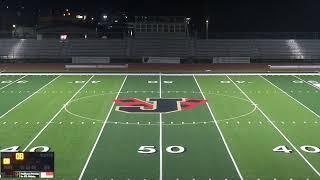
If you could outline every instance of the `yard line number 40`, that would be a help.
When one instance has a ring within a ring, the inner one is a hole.
[[[37,146],[35,147],[31,148],[30,147],[29,152],[49,152],[50,150],[50,148],[46,146]],[[1,148],[0,152],[20,152],[20,147],[18,146],[13,146],[8,148],[2,149]]]
[[[300,149],[305,152],[308,153],[320,153],[320,148],[315,146],[305,145],[303,146],[301,146]],[[286,146],[282,145],[280,146],[278,146],[273,149],[273,152],[290,153],[291,153],[294,151],[290,149]]]

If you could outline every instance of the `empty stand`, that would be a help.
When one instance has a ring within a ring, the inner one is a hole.
[[[64,41],[50,39],[46,40],[24,39],[0,39],[0,57],[10,59],[62,59],[76,57],[103,57],[118,58],[122,59],[131,58],[141,59],[143,57],[167,57],[168,60],[171,57],[179,57],[182,59],[190,58],[199,59],[211,59],[216,56],[215,63],[222,63],[236,62],[241,63],[248,62],[248,58],[256,60],[262,59],[273,60],[285,59],[289,60],[316,59],[320,59],[320,40],[296,40],[290,39],[286,40],[258,39],[210,39],[206,40],[200,39],[192,39],[185,37],[183,33],[173,33],[169,35],[160,33],[137,33],[135,39],[76,39]]]

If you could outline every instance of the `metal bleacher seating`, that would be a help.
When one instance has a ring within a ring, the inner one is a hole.
[[[145,56],[174,57],[186,57],[190,56],[190,49],[189,45],[190,41],[188,38],[186,38],[184,33],[171,33],[167,34],[159,33],[137,33],[135,36],[134,45],[133,50],[134,56],[141,57]]]
[[[72,57],[75,56],[93,56],[100,57],[98,56],[106,57],[104,56],[118,57],[122,57],[126,56],[126,46],[127,42],[124,40],[116,40],[112,39],[110,40],[71,40],[67,43],[69,43],[68,56]]]
[[[212,57],[250,57],[255,54],[254,53],[254,45],[251,40],[198,40],[196,43],[196,56],[199,57],[203,58]]]
[[[286,39],[203,39],[194,39],[188,38],[182,33],[178,34],[174,33],[165,35],[160,33],[136,33],[135,38],[117,39],[72,39],[65,41],[50,39],[41,40],[29,39],[0,39],[0,57],[11,59],[44,59],[82,57],[95,57],[126,58],[159,57],[172,57],[206,59],[220,58],[228,59],[228,57],[232,58],[239,57],[239,61],[244,58],[257,59],[268,59],[272,60],[289,59],[320,59],[320,40],[308,40],[302,39],[298,40]]]

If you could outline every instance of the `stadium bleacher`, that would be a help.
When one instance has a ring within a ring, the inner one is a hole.
[[[149,34],[149,36],[138,36],[135,38],[103,40],[95,39],[85,40],[77,39],[64,41],[56,40],[10,39],[0,39],[0,57],[10,59],[18,59],[29,58],[35,59],[39,58],[53,59],[79,57],[99,57],[124,58],[129,59],[131,58],[142,59],[142,57],[179,57],[182,59],[190,58],[199,59],[206,59],[234,57],[243,57],[253,59],[268,59],[272,60],[289,59],[320,59],[320,40],[298,40],[246,39],[237,40],[227,39],[210,39],[206,40],[200,39],[192,39],[181,36],[175,36],[163,38],[161,35],[155,35]]]

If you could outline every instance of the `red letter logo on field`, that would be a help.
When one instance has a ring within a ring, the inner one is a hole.
[[[120,105],[116,107],[116,111],[118,111],[128,113],[168,113],[180,111],[185,110],[190,110],[200,105],[204,104],[208,101],[204,99],[182,98],[164,99],[148,98],[147,97],[146,101],[135,98],[128,98],[124,99],[118,99],[113,102],[116,102],[114,103]]]

